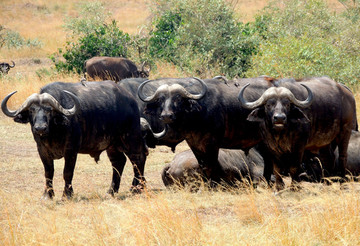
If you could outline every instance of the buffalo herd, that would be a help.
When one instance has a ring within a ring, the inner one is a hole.
[[[341,182],[347,181],[349,174],[355,176],[360,175],[360,134],[357,130],[356,108],[354,96],[349,88],[326,77],[313,77],[299,80],[293,79],[276,79],[265,76],[229,80],[221,76],[210,79],[191,78],[167,78],[147,80],[148,74],[142,75],[144,71],[126,59],[95,58],[86,62],[86,72],[91,76],[102,69],[104,64],[121,65],[112,75],[114,80],[71,83],[55,82],[42,87],[40,92],[29,96],[16,111],[8,109],[7,102],[15,92],[10,93],[2,100],[1,107],[4,114],[19,123],[30,123],[32,132],[45,172],[45,198],[52,198],[54,194],[52,182],[54,174],[54,160],[64,157],[65,163],[63,176],[65,183],[63,197],[70,198],[73,193],[72,181],[78,152],[88,154],[97,161],[102,151],[106,150],[113,168],[113,173],[109,193],[113,195],[118,191],[127,155],[133,165],[134,175],[132,191],[141,191],[145,184],[144,171],[148,148],[154,148],[159,145],[169,146],[174,152],[177,145],[185,140],[191,150],[178,153],[172,162],[166,165],[162,173],[163,182],[167,186],[193,184],[199,180],[208,182],[212,188],[222,182],[232,185],[241,181],[246,181],[252,184],[263,180],[271,186],[274,182],[277,190],[284,189],[285,185],[282,177],[288,175],[292,178],[290,188],[297,188],[300,181],[320,181],[327,177],[338,176]],[[124,70],[128,69],[128,75],[118,76]]]

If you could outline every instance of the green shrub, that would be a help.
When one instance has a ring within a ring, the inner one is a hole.
[[[224,0],[172,0],[168,1],[162,0],[156,1],[158,8],[154,12],[156,17],[153,23],[153,29],[150,33],[150,38],[149,47],[150,53],[153,57],[162,58],[173,63],[183,69],[199,75],[218,74],[224,74],[230,77],[238,76],[242,76],[247,69],[251,55],[256,52],[257,42],[248,34],[250,26],[239,23],[234,19],[234,14],[230,6]]]
[[[99,4],[95,3],[88,3],[83,6],[81,17],[69,21],[67,25],[68,29],[72,30],[73,36],[71,41],[67,41],[65,49],[58,49],[58,53],[52,55],[51,58],[54,63],[57,70],[63,72],[73,72],[82,73],[84,68],[84,62],[88,59],[94,56],[128,57],[128,47],[131,41],[130,36],[122,31],[118,28],[115,20],[108,24],[104,23],[105,19],[103,18],[101,12],[105,9],[99,8]],[[66,60],[64,61],[57,61],[56,57],[60,55]]]
[[[181,17],[180,13],[173,13],[171,11],[167,12],[164,12],[160,18],[156,20],[156,24],[154,30],[150,33],[149,46],[149,54],[153,57],[160,58],[169,57],[169,59],[175,56],[176,49],[175,44],[175,40],[177,37],[177,33],[178,29],[181,24]]]
[[[359,77],[360,73],[358,67],[360,67],[360,44],[359,23],[347,16],[351,12],[338,14],[333,11],[326,5],[325,1],[319,0],[288,0],[281,6],[271,3],[256,19],[254,25],[258,27],[257,29],[261,42],[258,54],[252,57],[251,68],[247,71],[246,76],[256,76],[264,74],[275,77],[295,77],[299,78],[304,77],[326,75],[340,82],[348,84],[355,84],[359,83]]]
[[[21,34],[17,32],[9,29],[4,28],[0,25],[0,48],[3,47],[7,47],[5,48],[11,49],[13,48],[18,49],[26,47],[31,48],[39,48],[43,46],[43,43],[37,39],[26,39],[20,35]]]
[[[89,35],[93,33],[98,29],[102,27],[104,24],[108,22],[108,18],[111,16],[111,12],[106,11],[105,6],[100,2],[85,2],[79,5],[79,16],[74,18],[69,18],[65,19],[65,23],[64,27],[72,33],[73,37],[77,38],[80,37]]]

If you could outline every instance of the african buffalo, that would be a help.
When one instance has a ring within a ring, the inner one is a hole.
[[[360,132],[353,130],[350,138],[347,153],[347,163],[345,169],[346,174],[350,175],[355,177],[360,176]],[[311,164],[314,162],[320,162],[322,167],[323,177],[334,177],[339,175],[339,157],[338,148],[336,148],[334,152],[335,160],[335,165],[331,166],[326,164],[326,154],[324,157],[324,152],[320,151],[319,155],[312,155],[308,157],[308,160],[305,160],[305,165]],[[325,154],[329,152],[326,151]]]
[[[260,77],[249,79],[242,79],[235,81],[228,81],[227,84],[221,83],[216,79],[209,79],[203,80],[196,78],[174,79],[147,81],[141,84],[138,90],[138,97],[146,103],[145,112],[159,118],[162,122],[175,131],[186,141],[196,157],[205,177],[211,181],[218,182],[225,175],[218,161],[218,156],[219,148],[238,149],[247,150],[259,143],[261,140],[258,123],[249,122],[245,119],[251,111],[240,106],[237,99],[239,88],[237,87],[250,82],[253,86],[246,99],[253,100],[258,97],[267,89],[273,85],[265,77]],[[143,89],[148,84],[158,83],[163,82],[154,93],[148,93]]]
[[[85,61],[85,69],[87,76],[93,79],[107,80],[108,79],[113,80],[117,82],[123,79],[133,77],[137,78],[140,77],[145,78],[149,77],[150,67],[146,68],[144,62],[140,70],[133,62],[128,59],[120,57],[94,57]]]
[[[145,135],[147,146],[154,149],[158,145],[164,145],[170,147],[173,152],[174,152],[177,145],[185,139],[176,131],[170,127],[167,126],[166,135],[164,135],[165,124],[159,119],[157,115],[148,110],[145,113],[145,108],[146,104],[139,98],[137,94],[139,85],[148,79],[140,78],[130,78],[119,81],[119,86],[125,89],[136,98],[141,116],[142,117],[141,124],[143,131]],[[154,93],[159,86],[166,83],[167,79],[163,79],[146,85],[143,89],[144,93]]]
[[[345,177],[345,170],[348,144],[352,129],[354,129],[356,123],[355,102],[353,94],[346,88],[327,77],[317,77],[296,81],[292,79],[285,79],[274,82],[277,87],[270,88],[266,91],[256,100],[251,102],[244,98],[245,90],[249,85],[243,86],[239,94],[239,99],[243,107],[253,110],[248,117],[248,121],[260,123],[261,133],[268,150],[271,154],[276,182],[277,189],[282,189],[284,184],[280,174],[284,169],[288,169],[294,184],[300,180],[301,166],[305,150],[316,154],[321,149],[332,144],[336,144],[339,148],[339,169],[341,177]],[[326,164],[334,163],[335,159],[330,157],[334,155],[329,152]],[[264,177],[269,178],[269,173],[266,173]],[[266,171],[271,169],[265,167]]]
[[[10,63],[6,63],[4,62],[0,63],[0,74],[8,74],[8,73],[10,69],[11,68],[15,67],[15,64],[13,60],[12,63],[13,65],[8,64]]]
[[[14,118],[14,122],[25,123],[30,122],[33,136],[37,144],[38,151],[45,170],[46,186],[44,194],[44,198],[51,198],[55,195],[53,189],[54,159],[65,158],[64,173],[65,187],[63,197],[70,198],[73,193],[72,180],[76,161],[78,153],[88,154],[98,161],[102,151],[106,150],[113,167],[112,182],[108,193],[113,194],[118,191],[121,177],[126,160],[124,152],[133,164],[134,176],[132,184],[134,189],[141,188],[145,180],[143,176],[147,150],[141,134],[140,123],[140,117],[136,101],[130,94],[112,81],[105,81],[101,82],[88,82],[86,87],[78,83],[72,83],[54,82],[43,87],[39,94],[35,93],[26,99],[17,111],[10,111],[7,107],[7,101],[15,92],[11,93],[2,100],[1,108],[5,115]]]
[[[253,148],[249,150],[248,154],[241,150],[221,149],[219,151],[219,162],[222,172],[226,176],[220,177],[221,180],[230,185],[232,185],[239,181],[247,180],[251,183],[258,183],[262,177],[264,164],[262,156]],[[201,182],[202,171],[195,156],[191,150],[187,150],[176,154],[173,160],[167,165],[165,167],[162,172],[162,179],[165,186],[171,186],[175,184],[183,186],[187,184],[195,185],[199,185],[199,181]]]

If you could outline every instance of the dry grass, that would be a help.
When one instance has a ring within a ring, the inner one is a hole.
[[[111,166],[106,156],[102,154],[100,163],[96,165],[89,156],[79,155],[73,182],[75,193],[73,201],[62,201],[61,196],[64,183],[62,177],[63,160],[56,161],[54,185],[56,195],[54,201],[44,201],[40,199],[44,186],[43,169],[28,125],[19,125],[1,115],[0,125],[0,172],[0,245],[7,245],[197,245],[360,245],[360,183],[349,183],[345,189],[340,189],[339,185],[325,186],[321,184],[303,183],[302,191],[294,192],[286,190],[278,194],[269,189],[259,188],[255,190],[249,188],[233,189],[222,191],[209,191],[205,187],[196,192],[166,190],[161,182],[160,173],[165,163],[169,162],[174,155],[167,147],[159,147],[150,153],[145,173],[148,181],[148,188],[142,195],[133,195],[128,192],[132,177],[132,171],[130,165],[126,167],[119,194],[112,198],[105,194],[111,178]],[[180,144],[178,151],[186,149],[186,144]]]
[[[298,192],[284,191],[278,194],[269,189],[261,188],[255,190],[247,188],[212,191],[203,188],[196,193],[166,190],[161,181],[160,173],[165,164],[172,160],[174,154],[166,147],[159,147],[150,151],[145,172],[149,187],[142,195],[133,195],[128,192],[133,175],[131,165],[126,165],[119,193],[113,198],[107,196],[106,192],[111,180],[111,165],[106,155],[102,154],[100,163],[96,164],[89,156],[79,154],[73,182],[75,193],[72,201],[62,201],[61,197],[64,184],[62,176],[63,160],[55,161],[54,187],[56,195],[54,201],[44,201],[40,199],[44,188],[44,172],[29,126],[15,123],[0,113],[0,245],[208,245],[360,245],[360,185],[352,182],[342,189],[336,184],[329,186],[305,183],[302,190]],[[76,16],[76,5],[81,1],[71,0],[56,1],[34,0],[13,0],[0,5],[0,23],[28,38],[38,38],[45,44],[41,49],[1,50],[0,60],[15,60],[16,66],[6,77],[0,78],[0,99],[15,89],[19,92],[9,101],[9,107],[14,108],[18,107],[28,95],[39,91],[40,87],[52,81],[78,81],[80,77],[63,75],[41,78],[34,72],[41,68],[50,69],[51,63],[47,56],[63,46],[67,36],[61,26],[66,15]],[[145,0],[129,1],[125,0],[105,2],[125,32],[135,33],[140,30],[139,26],[147,22],[149,13],[144,6]],[[255,12],[263,7],[267,1],[258,0],[254,1],[240,0],[234,2],[240,19],[251,20]],[[157,72],[152,77],[177,77],[188,76],[168,64],[159,63]],[[177,149],[177,153],[189,147],[183,143]],[[331,0],[331,4],[337,4],[336,0]],[[360,101],[358,92],[355,98]],[[335,9],[342,6],[334,5]]]

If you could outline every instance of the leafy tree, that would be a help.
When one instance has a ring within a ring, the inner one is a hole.
[[[162,58],[180,67],[184,70],[201,75],[216,74],[224,74],[230,77],[238,76],[242,76],[248,68],[251,55],[256,53],[257,43],[252,37],[249,32],[250,26],[237,22],[234,17],[234,14],[230,6],[224,0],[173,0],[167,1],[163,0],[155,1],[157,7],[153,12],[156,17],[153,23],[153,28],[150,34],[149,50],[152,57]]]
[[[58,71],[71,72],[75,72],[79,73],[83,72],[84,66],[84,62],[88,59],[94,56],[128,57],[128,47],[131,41],[130,35],[118,29],[116,21],[112,20],[110,24],[105,23],[107,14],[102,13],[105,11],[101,4],[94,2],[96,3],[87,3],[82,6],[81,17],[79,18],[70,19],[66,24],[66,28],[72,31],[72,35],[71,40],[66,43],[65,49],[58,49],[58,53],[52,55],[52,59]],[[61,55],[65,60],[57,61],[55,57]]]
[[[338,14],[330,9],[323,0],[289,0],[279,5],[279,2],[274,1],[256,18],[255,25],[262,28],[257,29],[261,41],[260,43],[259,52],[252,57],[251,68],[246,72],[246,76],[250,77],[264,74],[275,77],[286,77],[291,76],[296,77],[321,76],[326,75],[337,81],[348,84],[355,84],[359,83],[360,71],[356,68],[360,66],[360,47],[359,22],[349,16],[352,12]]]

